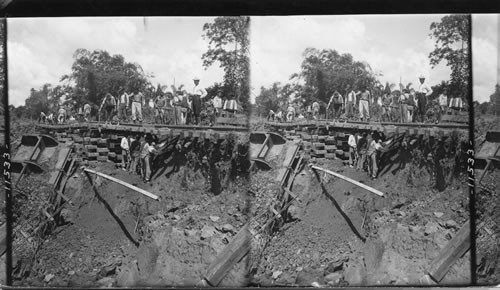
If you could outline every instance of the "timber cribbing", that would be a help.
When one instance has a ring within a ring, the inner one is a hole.
[[[106,124],[94,122],[87,123],[51,124],[36,124],[37,128],[42,130],[46,133],[55,137],[57,141],[73,148],[73,152],[70,157],[78,161],[99,161],[104,162],[108,161],[117,162],[121,162],[121,149],[120,144],[122,137],[128,135],[145,134],[149,133],[168,143],[173,142],[181,142],[183,146],[187,141],[190,144],[189,140],[224,140],[232,136],[241,137],[249,133],[247,128],[232,126],[191,126],[187,125],[179,126],[172,126],[148,124]]]
[[[386,140],[392,139],[390,148],[397,148],[404,136],[407,136],[412,144],[419,139],[425,140],[430,138],[447,140],[453,132],[468,135],[469,128],[468,124],[453,123],[441,123],[437,124],[429,123],[404,123],[382,122],[361,122],[357,121],[343,122],[336,122],[325,120],[310,120],[312,121],[290,122],[266,122],[267,126],[272,130],[284,136],[289,140],[300,141],[302,144],[302,149],[313,157],[331,159],[347,159],[349,150],[348,142],[348,135],[356,131],[360,133],[364,132],[369,133],[376,131],[384,135]]]

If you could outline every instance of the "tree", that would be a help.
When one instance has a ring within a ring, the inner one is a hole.
[[[25,101],[25,105],[26,109],[27,117],[37,119],[41,112],[49,112],[49,96],[51,88],[50,84],[46,83],[41,88],[37,90],[32,87],[30,91],[30,95]]]
[[[500,115],[500,84],[496,84],[495,88],[495,92],[491,95],[490,96],[490,106],[489,106],[491,109],[490,113],[497,115]]]
[[[203,38],[209,40],[208,50],[202,55],[203,65],[206,69],[217,61],[224,70],[223,95],[227,97],[232,94],[236,95],[238,101],[246,111],[248,109],[249,93],[249,26],[250,18],[241,16],[239,17],[217,17],[213,23],[205,23],[203,27]]]
[[[304,59],[301,65],[301,73],[292,75],[292,78],[301,78],[305,83],[302,96],[305,98],[306,102],[310,101],[314,99],[323,102],[327,103],[332,94],[336,91],[345,96],[350,88],[359,89],[367,88],[372,89],[377,83],[374,75],[369,65],[365,62],[355,61],[351,54],[339,54],[336,50],[328,49],[319,50],[315,48],[307,48],[302,55]]]
[[[470,98],[469,86],[470,66],[469,57],[470,37],[469,33],[470,29],[470,15],[450,15],[442,18],[440,22],[433,22],[430,27],[431,31],[430,37],[435,39],[435,48],[429,55],[430,59],[430,63],[433,67],[445,60],[447,65],[451,70],[450,82],[448,88],[451,95],[459,96],[466,100]]]
[[[86,102],[94,104],[99,104],[107,92],[115,96],[119,94],[120,88],[123,88],[130,92],[137,90],[144,90],[149,83],[147,77],[142,68],[139,64],[126,62],[122,55],[110,55],[107,51],[101,50],[95,50],[91,52],[85,49],[77,49],[73,55],[74,59],[71,74],[62,76],[61,81],[68,80],[73,81],[75,85],[72,90],[68,101],[79,106]]]

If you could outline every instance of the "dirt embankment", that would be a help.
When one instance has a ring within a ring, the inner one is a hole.
[[[18,277],[14,285],[47,286],[185,286],[206,285],[202,280],[209,266],[247,221],[247,179],[236,164],[239,160],[232,149],[240,147],[220,149],[219,159],[204,169],[198,162],[205,159],[198,156],[190,156],[188,151],[178,162],[161,162],[151,183],[144,183],[138,175],[118,169],[114,163],[93,163],[86,165],[92,169],[119,179],[159,196],[159,202],[118,184],[93,175],[88,176],[80,169],[67,181],[65,193],[75,205],[65,204],[59,223],[38,247],[26,274]],[[245,260],[241,260],[229,273],[219,285],[226,286],[240,286],[246,283]],[[48,178],[34,175],[25,179],[34,192],[35,184],[44,184]],[[20,269],[31,261],[22,259],[23,253],[17,251],[15,268]],[[217,195],[213,193],[213,175],[217,175],[218,186]],[[40,188],[37,192],[50,192],[50,188]],[[17,222],[24,221],[21,216]]]
[[[391,164],[382,169],[378,179],[372,181],[366,173],[343,165],[339,160],[326,160],[316,164],[321,167],[332,170],[384,192],[383,198],[350,183],[323,173],[316,174],[312,169],[307,168],[299,174],[294,183],[293,192],[299,196],[289,220],[273,238],[263,252],[259,265],[254,271],[253,283],[263,285],[298,285],[305,286],[315,284],[332,286],[387,285],[418,285],[431,262],[469,218],[468,203],[468,192],[463,175],[447,179],[446,189],[440,191],[436,189],[436,183],[428,167],[410,163],[403,169],[399,169],[399,163]],[[465,254],[452,268],[441,284],[470,284],[469,254]]]

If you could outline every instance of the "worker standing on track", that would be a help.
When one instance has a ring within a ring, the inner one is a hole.
[[[320,106],[318,102],[316,101],[314,101],[312,105],[313,116],[313,120],[314,118],[315,120],[319,118],[319,114]]]
[[[46,121],[46,116],[44,112],[40,112],[39,124],[40,123],[45,123]]]
[[[114,97],[109,93],[107,93],[104,98],[99,109],[99,112],[101,112],[104,106],[104,119],[106,123],[110,122],[111,123],[114,111],[116,110],[116,101]]]
[[[61,124],[65,123],[67,116],[66,110],[65,110],[64,106],[60,106],[60,108],[58,112],[58,123]]]
[[[222,100],[217,94],[212,100],[215,111],[217,117],[220,117],[220,115],[222,108]]]
[[[445,115],[447,111],[448,101],[447,91],[445,88],[442,93],[439,96],[440,114],[440,120],[442,120],[443,116],[444,115]]]
[[[351,118],[354,116],[354,112],[353,110],[356,103],[357,95],[361,93],[359,91],[356,93],[353,88],[347,95],[345,105],[345,112],[346,118]]]
[[[193,78],[193,79],[195,86],[194,85],[192,94],[193,98],[192,103],[193,101],[192,107],[194,116],[194,120],[195,124],[199,125],[201,121],[200,117],[201,109],[201,100],[206,97],[207,93],[207,91],[199,85],[200,79],[197,77]]]
[[[433,92],[433,91],[425,82],[425,76],[421,75],[419,78],[420,83],[417,91],[418,113],[420,120],[420,122],[424,122],[425,120],[427,105],[427,99]]]
[[[342,95],[337,91],[336,90],[330,99],[330,100],[327,106],[327,109],[331,104],[333,107],[333,114],[332,119],[337,119],[340,117],[341,113],[342,106],[344,102]]]
[[[131,97],[132,111],[132,119],[135,124],[136,120],[140,122],[144,121],[143,120],[142,111],[142,105],[145,103],[144,96],[138,89],[135,94]]]
[[[84,117],[83,115],[85,121],[88,122],[89,122],[91,113],[91,108],[90,104],[86,103],[83,108],[84,113]]]
[[[290,102],[287,109],[287,113],[286,117],[288,122],[292,122],[295,118],[295,109],[291,102]]]
[[[360,119],[362,121],[364,121],[366,117],[366,121],[369,121],[370,117],[369,104],[370,97],[370,93],[367,87],[366,86],[361,94],[359,105]]]
[[[118,112],[118,117],[121,121],[126,122],[128,118],[127,117],[127,112],[129,104],[129,98],[130,100],[128,93],[123,89],[121,89],[122,93],[119,99]]]

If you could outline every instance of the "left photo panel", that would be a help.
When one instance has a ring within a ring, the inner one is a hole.
[[[249,92],[249,17],[170,17],[92,18],[20,18],[7,20],[8,83],[12,172],[12,277],[14,286],[120,287],[147,286],[245,286],[248,282],[247,260],[250,247],[248,186],[250,165],[248,140]]]
[[[8,170],[9,166],[8,161],[8,153],[5,141],[6,125],[5,106],[6,102],[5,85],[5,36],[6,38],[5,29],[5,19],[0,18],[0,161],[1,179],[2,187],[0,195],[0,285],[5,285],[7,282],[7,253],[6,255],[7,247],[7,200],[5,187],[6,183],[5,175],[8,174]]]

